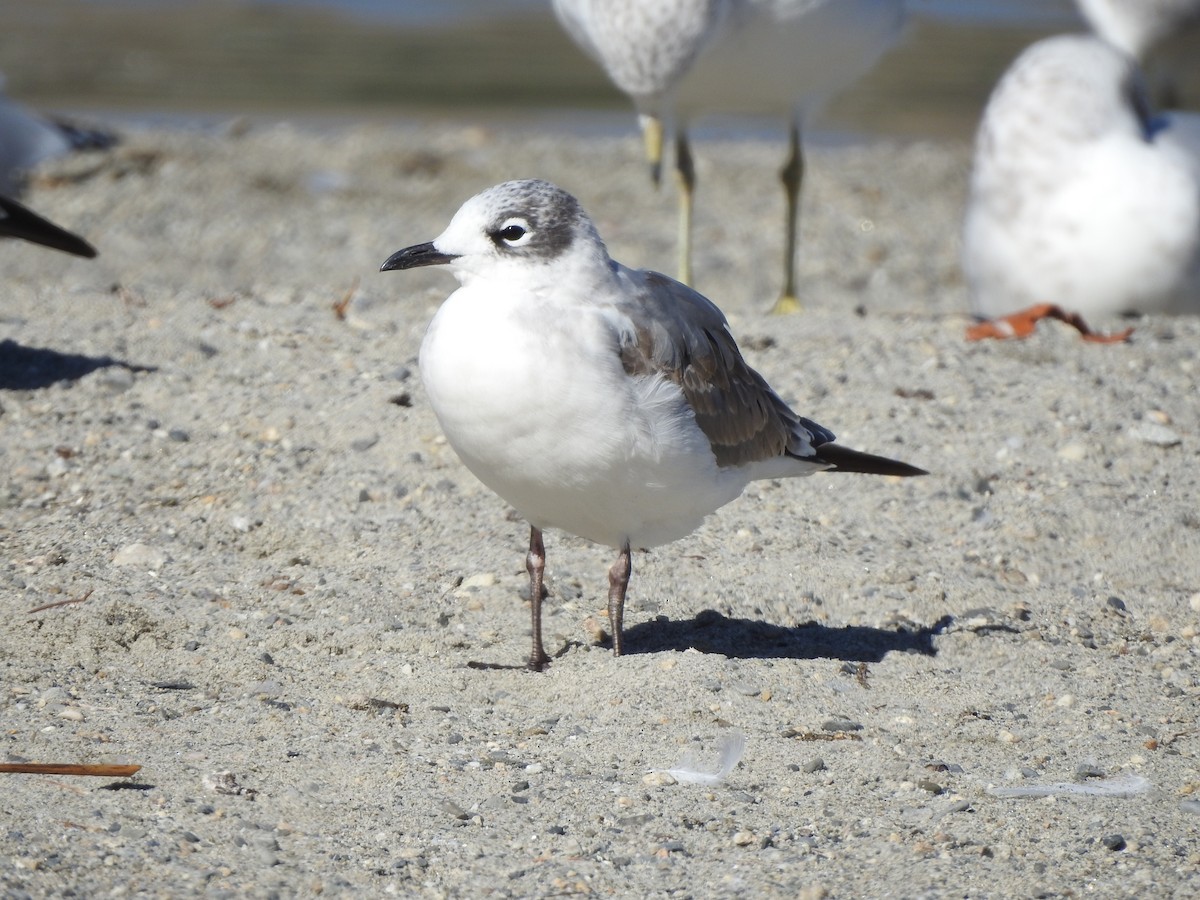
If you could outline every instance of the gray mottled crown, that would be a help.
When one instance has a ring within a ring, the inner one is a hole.
[[[498,232],[508,220],[521,219],[528,223],[533,233],[531,242],[519,251],[523,257],[552,258],[562,254],[580,233],[595,235],[594,227],[576,198],[556,185],[543,180],[530,179],[505,182],[481,193],[476,199],[484,208],[490,233]]]

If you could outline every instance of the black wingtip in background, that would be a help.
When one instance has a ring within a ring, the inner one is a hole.
[[[85,258],[94,258],[97,254],[96,250],[82,238],[52,223],[21,204],[9,198],[0,196],[0,236],[18,238]]]
[[[927,471],[911,465],[885,457],[866,453],[833,443],[826,443],[816,447],[816,459],[834,467],[828,471],[907,477],[929,475]]]

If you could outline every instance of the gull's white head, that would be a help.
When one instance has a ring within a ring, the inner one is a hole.
[[[1077,0],[1077,5],[1084,18],[1096,33],[1124,52],[1139,59],[1156,44],[1190,21],[1200,21],[1200,0]]]
[[[523,279],[556,279],[565,269],[608,263],[607,252],[593,224],[575,197],[545,180],[524,180],[501,183],[465,201],[443,233],[432,241],[397,251],[381,267],[381,272],[448,263],[463,284],[475,277],[501,278],[515,275]]]
[[[988,102],[977,140],[977,160],[1002,159],[1036,160],[1045,172],[1057,166],[1076,166],[1079,147],[1121,133],[1133,139],[1143,139],[1150,127],[1137,70],[1132,60],[1102,40],[1087,35],[1061,35],[1039,41],[1025,50],[1001,79]]]

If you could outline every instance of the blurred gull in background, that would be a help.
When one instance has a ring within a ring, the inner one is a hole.
[[[1094,32],[1136,59],[1143,59],[1149,49],[1185,25],[1200,23],[1200,0],[1076,0],[1079,10]]]
[[[23,190],[28,173],[42,162],[65,155],[75,150],[102,149],[113,145],[117,141],[112,133],[80,127],[33,112],[4,94],[4,79],[0,74],[0,195],[19,195]]]
[[[692,200],[696,181],[687,134],[688,122],[701,114],[788,115],[790,153],[781,175],[787,199],[783,291],[773,310],[786,313],[799,308],[796,292],[796,253],[799,199],[804,169],[801,135],[803,121],[834,93],[869,71],[899,36],[904,15],[900,0],[554,0],[555,13],[572,38],[604,67],[612,81],[633,99],[640,119],[655,180],[661,168],[664,122],[675,130],[675,170],[680,192],[679,277],[690,284]]]
[[[1200,312],[1200,131],[1193,117],[1152,117],[1135,62],[1127,50],[1094,35],[1065,35],[1042,40],[1025,50],[1002,77],[989,100],[978,131],[964,231],[963,262],[974,312],[985,317],[1009,317],[1018,334],[1028,333],[1037,317],[1018,312],[1029,305],[1055,305],[1077,315],[1109,316],[1129,312]],[[1127,49],[1145,49],[1149,29],[1124,30]]]

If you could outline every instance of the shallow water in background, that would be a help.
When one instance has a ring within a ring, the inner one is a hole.
[[[181,118],[245,113],[264,116],[354,119],[426,118],[444,116],[548,122],[567,128],[629,128],[629,103],[559,29],[545,0],[118,0],[0,0],[0,63],[10,95],[41,108]],[[912,0],[906,37],[871,74],[838,97],[816,124],[827,133],[967,137],[993,83],[1022,47],[1045,34],[1081,27],[1069,0]],[[1179,48],[1168,48],[1151,67],[1152,82],[1167,84],[1175,100],[1200,106],[1200,46],[1195,39]],[[779,123],[715,122],[706,127],[739,132],[781,128]]]

